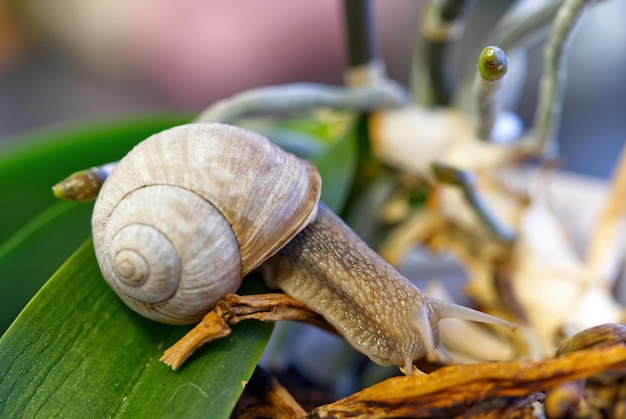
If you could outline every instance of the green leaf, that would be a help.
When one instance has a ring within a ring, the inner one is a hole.
[[[57,129],[33,134],[11,141],[0,150],[0,205],[2,209],[0,220],[0,333],[2,333],[28,301],[52,274],[90,235],[90,220],[91,205],[78,205],[56,200],[52,195],[51,186],[74,171],[118,159],[137,143],[155,132],[187,121],[190,117],[178,115],[154,115],[131,119],[113,120]]]
[[[154,133],[189,120],[189,116],[163,115],[156,115],[147,117],[87,124],[80,126],[62,128],[47,132],[42,132],[9,141],[10,146],[0,148],[0,205],[2,209],[0,220],[0,243],[2,243],[45,208],[55,202],[51,189],[52,185],[75,171],[117,160],[131,149],[135,144]]]
[[[123,305],[101,278],[90,241],[79,249],[42,289],[0,340],[0,416],[5,417],[195,417],[205,417],[209,411],[212,417],[227,417],[243,389],[244,383],[251,375],[271,331],[270,326],[256,322],[244,322],[228,337],[205,346],[178,371],[173,372],[157,360],[162,352],[184,334],[189,328],[162,325],[142,318]]]
[[[340,212],[344,205],[349,192],[356,169],[357,163],[357,144],[354,129],[349,129],[320,155],[310,158],[321,174],[323,183],[321,194],[321,200],[331,208],[334,212]]]
[[[92,245],[88,242],[76,252],[45,285],[13,323],[0,340],[0,416],[127,417],[146,416],[196,416],[227,417],[258,361],[271,330],[269,326],[254,322],[243,322],[228,338],[206,345],[180,371],[172,372],[157,360],[163,351],[189,329],[163,325],[144,319],[126,307],[106,285],[95,261]],[[53,201],[49,186],[74,171],[119,158],[142,139],[173,124],[173,117],[167,123],[160,120],[114,124],[99,132],[101,126],[43,136],[16,148],[0,157],[0,196],[10,199],[9,212],[0,222],[0,236],[10,237],[0,248],[0,297],[12,299],[0,311],[1,319],[12,319],[15,313],[70,252],[89,235],[91,206]],[[328,203],[338,210],[346,197],[356,162],[356,147],[351,124],[341,130],[331,130],[336,134],[323,138],[308,132],[299,138],[311,140],[312,147],[306,145],[301,149],[316,150],[315,159],[324,180]]]
[[[0,318],[0,334],[2,334],[28,302],[58,268],[90,235],[90,221],[92,205],[82,205],[65,201],[59,201],[48,207],[26,225],[0,248]]]

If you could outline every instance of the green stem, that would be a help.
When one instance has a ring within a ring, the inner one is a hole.
[[[287,113],[291,114],[306,111],[321,107],[362,111],[398,106],[405,102],[406,92],[400,85],[388,79],[382,79],[375,83],[359,87],[347,88],[308,83],[294,84],[253,89],[218,102],[208,108],[194,119],[193,123],[206,122],[229,123],[241,118],[261,115]],[[60,198],[84,201],[95,198],[101,184],[117,162],[98,167],[84,170],[69,177],[53,187],[54,194]]]
[[[575,28],[591,0],[565,0],[557,14],[552,32],[544,48],[544,67],[539,89],[538,105],[536,110],[533,129],[534,133],[534,146],[540,151],[545,152],[548,147],[549,143],[556,141],[563,104],[563,92],[566,79],[566,70],[565,59],[568,43]]]
[[[374,83],[354,88],[335,87],[311,83],[302,83],[265,87],[245,91],[230,98],[219,101],[205,110],[193,122],[217,122],[228,123],[240,118],[273,114],[292,114],[311,110],[318,107],[325,107],[357,111],[367,111],[380,108],[385,108],[398,106],[404,103],[406,95],[404,89],[399,84],[387,79]]]
[[[481,197],[476,188],[474,180],[470,174],[461,170],[457,169],[441,163],[433,163],[431,167],[436,179],[442,182],[461,188],[464,196],[470,207],[490,234],[499,241],[505,243],[511,243],[516,239],[517,233],[500,222]]]
[[[497,95],[502,83],[502,79],[507,72],[508,64],[508,60],[506,54],[500,48],[493,46],[489,46],[484,48],[479,57],[473,92],[474,96],[476,124],[476,133],[479,138],[486,141],[490,141],[492,132],[497,116]]]
[[[348,57],[348,66],[345,76],[347,86],[359,86],[371,83],[381,79],[385,76],[385,67],[378,50],[378,45],[375,28],[373,9],[371,0],[344,0],[344,16]]]
[[[558,0],[538,5],[521,2],[505,14],[498,22],[492,34],[487,37],[486,44],[497,45],[502,49],[508,51],[510,55],[525,54],[527,49],[535,45],[547,36],[549,26],[553,21],[559,7],[563,0]],[[473,105],[472,93],[475,71],[472,63],[472,68],[468,68],[462,73],[468,75],[463,81],[461,87],[455,96],[454,101],[455,107],[470,112]],[[517,70],[508,76],[510,88],[516,86],[522,86],[525,81],[526,72]],[[515,108],[520,95],[514,95],[514,99],[508,105],[509,110]],[[516,77],[511,80],[511,76]]]
[[[416,102],[426,106],[448,105],[455,87],[454,76],[449,61],[450,49],[463,33],[469,10],[473,2],[472,0],[445,0],[437,2],[431,1],[425,11],[425,17],[413,55],[411,88]]]

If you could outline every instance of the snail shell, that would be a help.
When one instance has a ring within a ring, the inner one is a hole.
[[[319,174],[312,165],[280,149],[262,136],[236,127],[217,124],[191,124],[173,128],[154,135],[139,144],[121,160],[104,183],[95,204],[92,220],[93,241],[99,265],[106,280],[123,301],[134,310],[151,319],[170,324],[185,324],[199,321],[225,294],[236,291],[243,277],[275,253],[315,218],[321,185]]]

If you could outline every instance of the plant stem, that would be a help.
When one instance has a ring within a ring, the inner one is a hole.
[[[507,56],[499,47],[490,46],[483,49],[479,57],[473,91],[475,108],[476,128],[477,136],[481,139],[487,141],[491,141],[491,135],[497,116],[497,95],[502,83],[502,79],[506,73],[508,65]]]
[[[430,2],[425,11],[425,18],[415,48],[413,56],[411,89],[416,102],[426,106],[448,105],[454,88],[454,78],[448,58],[451,46],[459,39],[462,34],[473,0],[445,0]]]
[[[533,145],[537,150],[545,152],[552,142],[556,149],[556,142],[563,103],[563,92],[566,79],[566,70],[565,59],[568,43],[575,28],[591,0],[565,0],[557,13],[553,29],[544,49],[544,67],[539,89],[538,105],[536,110],[533,129],[534,133]]]
[[[500,222],[478,193],[473,177],[468,173],[463,171],[441,163],[433,163],[431,166],[435,178],[440,181],[460,188],[466,201],[481,222],[494,238],[503,243],[512,243],[517,237],[517,233]]]
[[[388,79],[384,79],[361,87],[347,88],[310,83],[300,83],[252,89],[215,103],[200,114],[193,122],[217,122],[228,123],[239,118],[253,116],[287,113],[291,114],[311,110],[317,107],[325,107],[361,111],[397,106],[404,103],[406,95],[404,89],[398,84]]]
[[[379,54],[374,21],[373,9],[371,0],[344,0],[344,11],[346,43],[348,55],[348,66],[344,78],[348,86],[359,86],[371,83],[384,77],[385,75],[385,69],[384,64]]]

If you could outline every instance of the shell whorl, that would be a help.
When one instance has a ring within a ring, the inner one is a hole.
[[[103,275],[109,284],[125,303],[144,316],[166,323],[183,324],[198,321],[225,294],[236,291],[243,276],[257,267],[287,243],[315,217],[321,184],[318,173],[311,164],[285,152],[260,135],[235,127],[218,124],[191,124],[173,128],[154,135],[138,145],[121,160],[101,189],[93,211],[92,228],[96,255]]]

